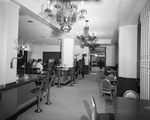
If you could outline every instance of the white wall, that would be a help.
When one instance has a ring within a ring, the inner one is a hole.
[[[60,45],[52,45],[48,46],[31,46],[31,51],[28,52],[28,59],[31,59],[29,58],[34,59],[32,58],[36,59],[43,58],[43,52],[60,52]],[[85,64],[88,65],[89,65],[89,51],[88,47],[82,48],[81,49],[80,45],[75,45],[74,48],[74,54],[77,53],[79,53],[78,60],[82,58],[82,54],[87,53],[87,57],[85,57]]]
[[[31,50],[33,51],[30,51],[28,55],[28,59],[31,59],[29,58],[34,59],[32,58],[37,59],[41,58],[42,60],[43,56],[43,52],[60,52],[60,45],[52,45],[48,46],[44,45],[46,46],[31,46]]]
[[[129,26],[124,26],[119,28],[119,76],[129,78],[137,78],[137,25],[127,25]]]

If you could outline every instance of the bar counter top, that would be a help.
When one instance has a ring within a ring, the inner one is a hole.
[[[32,82],[34,82],[43,78],[47,76],[48,75],[36,75],[30,74],[25,76],[19,77],[18,81],[17,79],[16,82],[9,83],[4,86],[0,88],[0,92],[2,92],[15,88],[22,86],[26,84],[28,84]]]

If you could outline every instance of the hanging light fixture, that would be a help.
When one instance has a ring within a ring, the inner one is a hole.
[[[83,29],[83,35],[80,35],[76,37],[76,38],[82,42],[83,45],[84,43],[84,46],[89,46],[91,44],[97,44],[97,38],[93,32],[91,36],[89,32],[89,28],[88,24],[89,20],[84,21],[86,22],[86,25]]]
[[[72,25],[77,21],[77,19],[81,20],[86,18],[85,17],[84,15],[88,12],[83,8],[84,1],[82,0],[81,6],[82,4],[82,9],[78,11],[78,6],[72,3],[71,0],[57,0],[57,3],[56,4],[52,6],[52,4],[53,0],[47,0],[47,8],[43,10],[45,11],[44,12],[45,18],[56,18],[56,20],[60,27],[61,31],[68,33],[72,28],[71,29]]]
[[[89,32],[89,28],[88,24],[89,20],[85,20],[86,24],[86,25],[83,29],[83,34],[75,37],[80,41],[81,41],[81,47],[87,46],[87,48],[88,46],[91,52],[96,51],[94,50],[101,45],[98,43],[97,42],[97,38],[93,32],[91,36]]]

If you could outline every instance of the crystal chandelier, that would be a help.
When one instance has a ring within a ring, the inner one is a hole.
[[[85,19],[85,16],[84,16],[87,12],[82,6],[82,9],[78,11],[78,6],[72,3],[71,0],[57,0],[57,3],[56,4],[52,6],[52,4],[53,0],[51,1],[52,0],[47,0],[47,7],[48,8],[44,9],[44,14],[46,18],[56,18],[56,20],[60,27],[61,31],[66,32],[64,33],[68,33],[72,28],[71,29],[72,25],[77,21],[78,18],[80,20]],[[82,1],[82,5],[83,7],[83,0]]]
[[[76,38],[81,41],[84,46],[88,46],[92,44],[97,44],[97,38],[93,32],[91,36],[89,32],[89,28],[88,24],[89,20],[84,21],[86,22],[86,25],[83,30],[83,35],[77,36]]]

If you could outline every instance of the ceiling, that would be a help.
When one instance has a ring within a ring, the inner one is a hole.
[[[94,33],[95,33],[98,39],[98,40],[103,41],[103,44],[108,43],[107,41],[110,40],[110,44],[117,44],[117,41],[118,29],[120,26],[137,24],[137,23],[139,16],[140,11],[148,0],[85,0],[84,4],[84,8],[87,10],[86,19],[86,20],[90,20],[88,24],[90,28],[89,32]],[[32,40],[33,40],[32,44],[39,45],[58,45],[61,43],[61,39],[66,37],[75,38],[77,34],[78,35],[82,33],[83,28],[85,25],[85,20],[79,21],[79,20],[72,26],[72,30],[67,34],[62,33],[59,29],[59,27],[55,21],[54,19],[50,19],[50,23],[38,15],[36,15],[27,9],[22,6],[20,10],[19,25],[19,37],[23,38],[26,42]],[[71,1],[77,3],[80,10],[80,0],[75,0],[77,1]],[[44,0],[36,0],[41,5],[41,7],[44,2]]]

